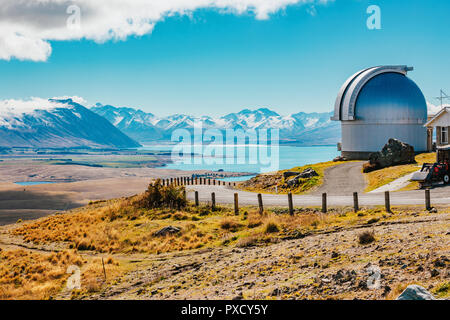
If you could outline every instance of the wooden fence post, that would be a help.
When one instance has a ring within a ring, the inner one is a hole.
[[[430,211],[431,209],[431,196],[430,191],[431,190],[427,189],[425,191],[425,200],[426,210]]]
[[[328,194],[324,193],[322,195],[322,213],[327,213],[327,195]]]
[[[354,207],[354,212],[358,212],[359,210],[359,208],[358,193],[356,192],[353,193]]]
[[[386,191],[385,194],[385,206],[386,212],[391,213],[390,200],[390,195],[389,191]]]
[[[211,195],[211,204],[212,210],[215,210],[216,199],[215,198],[215,192],[212,192]]]
[[[257,195],[258,200],[259,210],[260,215],[263,215],[264,210],[263,206],[262,195],[260,194]]]
[[[234,209],[235,215],[238,215],[239,213],[238,195],[238,193],[234,193]]]
[[[288,199],[289,213],[290,215],[294,215],[293,201],[292,194],[293,193],[288,193]]]
[[[199,196],[198,191],[195,191],[195,206],[199,206]]]

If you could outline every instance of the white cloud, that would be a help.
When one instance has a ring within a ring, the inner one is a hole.
[[[131,35],[140,36],[151,32],[155,24],[167,17],[175,15],[191,15],[196,9],[206,8],[215,9],[226,13],[241,14],[248,13],[253,14],[258,19],[267,19],[269,15],[283,9],[289,5],[298,4],[323,4],[334,0],[78,0],[74,1],[64,0],[2,0],[0,6],[0,59],[8,60],[14,58],[22,60],[46,61],[51,53],[51,46],[48,41],[62,41],[82,39],[87,39],[102,42],[114,39],[124,40]],[[76,8],[73,4],[80,8],[80,19],[78,19]],[[79,28],[77,22],[80,21]]]
[[[435,105],[427,101],[428,113],[430,115],[434,115],[438,113],[443,107],[450,107],[450,105],[448,104],[443,104],[442,108],[441,107],[440,105]]]
[[[67,104],[61,103],[47,99],[40,98],[36,97],[32,97],[26,100],[14,99],[0,100],[0,118],[9,118],[19,116],[23,114],[27,114],[32,112],[36,110],[51,110],[56,108],[67,107]],[[79,101],[84,101],[84,99],[77,97],[64,97],[67,98],[71,98],[75,99]]]
[[[70,99],[74,102],[83,105],[87,103],[87,102],[84,98],[77,96],[61,96],[57,97],[54,97],[50,99],[57,100],[65,100]]]

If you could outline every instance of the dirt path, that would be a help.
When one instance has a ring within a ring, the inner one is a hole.
[[[382,223],[372,226],[364,226],[309,236],[299,239],[282,241],[278,243],[260,247],[230,248],[224,247],[177,253],[146,256],[140,260],[135,258],[136,270],[129,273],[113,285],[88,298],[99,299],[261,299],[273,297],[323,299],[329,297],[337,299],[382,299],[392,290],[403,284],[415,282],[431,288],[445,280],[449,272],[449,214],[410,218],[392,223]],[[378,289],[368,290],[367,285],[371,267],[378,268],[383,276]],[[357,235],[364,230],[374,230],[377,241],[370,245],[362,246],[357,243]]]
[[[363,162],[352,162],[343,164],[329,168],[325,171],[325,175],[323,184],[318,189],[310,194],[318,194],[326,193],[330,195],[350,195],[354,192],[363,193],[366,186],[366,182],[362,173],[361,172]]]

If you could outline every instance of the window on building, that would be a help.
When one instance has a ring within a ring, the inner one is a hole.
[[[448,127],[442,127],[441,130],[441,143],[444,144],[448,144]]]

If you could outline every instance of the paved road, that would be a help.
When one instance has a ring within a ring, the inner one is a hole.
[[[326,169],[324,177],[324,182],[320,188],[311,194],[316,195],[321,195],[322,193],[326,193],[330,195],[348,195],[354,192],[363,193],[366,186],[366,182],[361,171],[364,162],[349,162]]]
[[[258,205],[256,193],[236,190],[228,187],[220,186],[197,185],[199,186],[187,186],[188,194],[188,199],[193,200],[195,190],[199,191],[199,198],[201,202],[206,202],[210,201],[212,192],[216,192],[216,204],[233,204],[235,191],[239,196],[239,203],[243,205]],[[418,191],[395,192],[391,193],[391,205],[424,205],[424,190],[416,190]],[[450,186],[445,187],[435,187],[431,192],[432,204],[439,205],[443,205],[450,204]],[[294,206],[302,207],[303,206],[321,206],[321,195],[293,195]],[[384,193],[372,193],[370,194],[360,194],[359,199],[360,206],[384,205]],[[283,195],[263,194],[263,201],[265,206],[275,206],[288,207],[287,195]],[[349,195],[332,195],[328,197],[328,206],[353,206],[353,194]]]
[[[327,170],[325,176],[324,183],[319,189],[312,193],[307,195],[293,195],[294,206],[321,206],[322,197],[322,193],[328,193],[327,203],[329,207],[336,206],[353,206],[353,192],[359,192],[359,204],[363,206],[384,205],[384,192],[380,193],[375,192],[366,194],[363,193],[366,183],[361,171],[361,166],[363,162],[353,162],[336,166]],[[239,203],[243,205],[258,205],[256,193],[236,190],[229,187],[221,186],[188,186],[188,199],[194,200],[194,190],[199,191],[199,198],[201,202],[206,202],[210,201],[212,192],[216,193],[216,203],[231,204],[234,202],[234,193],[239,193]],[[418,191],[391,192],[391,205],[424,205],[425,199],[425,195],[423,190],[417,190]],[[450,186],[436,186],[431,192],[432,204],[439,205],[450,205]],[[263,201],[265,206],[279,206],[288,207],[287,195],[263,194]]]

